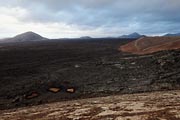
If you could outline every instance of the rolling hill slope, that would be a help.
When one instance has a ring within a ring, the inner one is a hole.
[[[135,54],[147,54],[156,52],[166,50],[180,49],[180,37],[143,37],[135,41],[133,41],[125,45],[121,46],[120,46],[119,50],[125,52],[129,52]]]

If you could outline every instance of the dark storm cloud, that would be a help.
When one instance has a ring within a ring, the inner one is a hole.
[[[121,0],[14,0],[3,2],[3,0],[0,0],[2,6],[7,6],[20,7],[28,11],[28,15],[19,19],[25,22],[38,22],[46,24],[46,23],[61,22],[70,25],[75,25],[82,29],[94,29],[101,28],[105,30],[114,28],[125,29],[126,27],[126,32],[130,33],[135,31],[148,34],[160,33],[171,32],[178,32],[180,25],[180,13],[179,15],[180,7],[180,0]]]

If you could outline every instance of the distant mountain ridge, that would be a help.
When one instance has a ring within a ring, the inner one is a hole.
[[[142,35],[136,32],[130,34],[128,35],[123,35],[118,37],[121,38],[136,38],[137,39],[143,37],[148,37],[146,35]],[[158,37],[180,37],[180,33],[170,33],[166,34]]]
[[[87,36],[84,36],[80,37],[80,39],[91,39],[93,37]]]
[[[166,37],[180,37],[180,33],[176,33],[172,34],[169,33],[164,35]]]
[[[43,37],[40,35],[36,33],[30,31],[28,32],[26,32],[15,36],[15,37],[3,39],[2,38],[1,42],[23,42],[32,41],[36,41],[49,40],[47,38]]]
[[[142,35],[136,32],[133,33],[128,35],[123,35],[118,38],[133,38],[137,39],[138,38],[145,37],[145,35]]]
[[[22,42],[35,41],[50,40],[47,38],[43,37],[40,35],[31,31],[27,32],[26,32],[15,36],[11,38],[8,38],[0,39],[0,43],[16,42]],[[106,38],[120,38],[124,39],[122,38],[129,39],[138,39],[143,37],[147,37],[146,35],[142,35],[136,32],[126,35],[124,35],[117,37],[103,37]],[[158,37],[180,37],[180,33],[176,33],[172,34],[168,33],[170,34],[166,34]],[[88,36],[83,36],[79,38],[77,39],[93,39],[92,37]],[[62,38],[65,39],[70,39],[68,38]]]

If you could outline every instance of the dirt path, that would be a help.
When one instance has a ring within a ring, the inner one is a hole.
[[[66,120],[118,120],[180,120],[180,91],[167,91],[165,92],[158,92],[150,93],[136,94],[126,95],[112,96],[97,98],[78,100],[48,104],[27,108],[23,108],[1,111],[0,112],[0,120],[24,120],[22,119],[31,120],[51,120],[55,119]]]
[[[141,49],[138,44],[143,38],[139,38],[141,39],[136,40],[134,44],[135,48],[139,51]]]

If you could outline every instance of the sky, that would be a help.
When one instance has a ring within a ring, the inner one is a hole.
[[[0,0],[0,38],[11,37],[24,32],[31,31],[35,32],[45,37],[52,38],[71,38],[84,36],[99,37],[115,37],[136,32],[147,35],[161,35],[167,33],[176,33],[180,32],[180,0]]]

